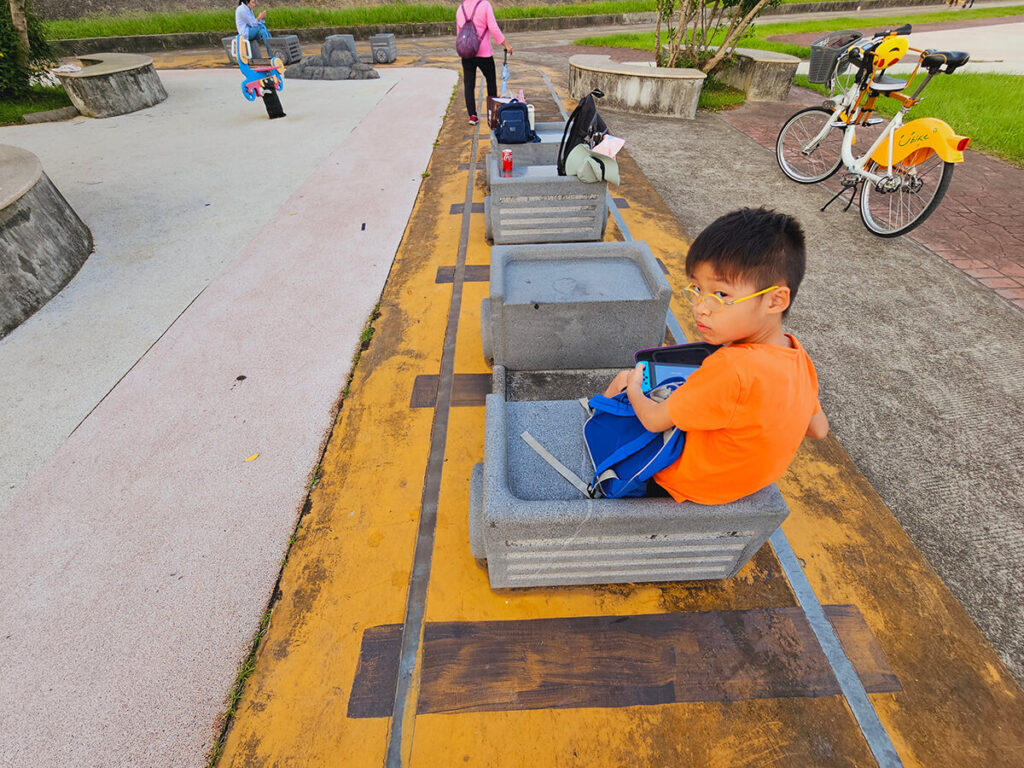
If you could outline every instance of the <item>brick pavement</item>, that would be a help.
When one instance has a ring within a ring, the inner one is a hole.
[[[992,156],[968,149],[964,163],[958,165],[945,198],[933,215],[907,236],[925,247],[1020,308],[1024,310],[1024,217],[1020,209],[1019,193],[1024,187],[1024,170]],[[792,87],[787,103],[749,103],[735,109],[721,113],[717,116],[773,152],[778,131],[787,117],[804,106],[821,103],[823,97],[808,89]],[[838,191],[836,177],[823,184]],[[838,200],[829,210],[842,210]]]

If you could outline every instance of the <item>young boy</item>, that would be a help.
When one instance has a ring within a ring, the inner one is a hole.
[[[818,383],[814,366],[798,340],[783,331],[782,322],[795,297],[805,270],[804,235],[794,218],[763,209],[742,209],[718,218],[695,239],[687,255],[686,270],[691,282],[686,291],[698,330],[707,342],[724,346],[705,359],[701,367],[663,403],[654,402],[642,393],[642,367],[619,373],[604,393],[611,397],[625,389],[638,418],[649,431],[660,432],[675,426],[687,434],[681,459],[654,476],[655,482],[676,500],[712,504],[728,503],[770,485],[784,473],[804,437],[824,438],[829,424],[818,403]]]

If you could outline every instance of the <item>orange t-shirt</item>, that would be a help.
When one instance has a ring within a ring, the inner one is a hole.
[[[728,503],[770,485],[785,472],[807,431],[812,415],[821,410],[818,401],[818,382],[813,363],[797,340],[787,334],[793,348],[759,344],[734,344],[715,351],[667,400],[672,423],[687,433],[682,457],[653,478],[678,501],[690,500],[703,504]]]

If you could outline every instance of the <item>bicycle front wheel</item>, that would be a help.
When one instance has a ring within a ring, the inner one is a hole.
[[[781,128],[776,145],[776,155],[780,168],[790,178],[800,183],[808,184],[825,180],[834,174],[842,164],[841,149],[845,128],[829,125],[832,119],[832,112],[822,107],[809,107],[794,114]],[[814,140],[821,134],[821,139]]]
[[[896,165],[893,169],[893,178],[876,184],[864,180],[860,200],[860,209],[863,222],[871,232],[883,237],[893,237],[907,233],[919,225],[932,213],[942,200],[953,175],[954,163],[944,162],[934,151],[926,160],[916,165]],[[870,173],[885,174],[885,168],[872,161],[867,169]]]

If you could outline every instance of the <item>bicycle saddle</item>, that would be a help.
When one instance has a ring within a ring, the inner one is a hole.
[[[946,66],[945,73],[950,74],[968,62],[970,57],[969,53],[956,51],[937,51],[929,49],[922,52],[921,66],[925,68],[933,74],[938,73],[944,64]]]
[[[905,80],[901,80],[881,74],[873,79],[870,86],[871,90],[882,92],[899,91],[905,88],[907,84]]]

